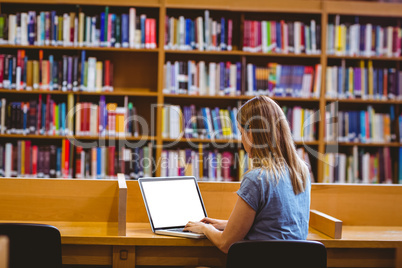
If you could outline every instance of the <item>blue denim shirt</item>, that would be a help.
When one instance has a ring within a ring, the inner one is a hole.
[[[266,172],[261,172],[261,169],[255,169],[246,174],[237,193],[240,197],[256,211],[256,215],[253,224],[244,240],[305,240],[308,234],[311,184],[309,178],[305,192],[296,195],[294,194],[288,170],[279,179],[278,183]]]

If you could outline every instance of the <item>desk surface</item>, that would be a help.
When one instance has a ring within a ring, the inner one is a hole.
[[[91,222],[65,222],[57,221],[55,222],[46,222],[46,224],[50,224],[56,226],[61,232],[63,244],[88,245],[130,245],[153,246],[214,246],[208,239],[191,239],[169,236],[157,235],[152,232],[148,223],[127,223],[127,236],[123,237],[117,235],[117,223]],[[379,248],[402,247],[402,227],[398,226],[343,226],[342,239],[333,239],[318,231],[312,228],[309,231],[308,240],[315,240],[324,243],[327,247],[331,247],[335,248],[339,247],[346,248],[350,247]],[[35,222],[38,223],[45,223],[45,222]]]

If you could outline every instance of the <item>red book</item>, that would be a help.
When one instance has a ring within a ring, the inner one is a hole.
[[[243,37],[243,50],[247,50],[248,46],[248,20],[245,20],[244,22]]]
[[[45,124],[45,133],[43,134],[47,135],[49,133],[50,117],[50,99],[51,95],[47,95],[46,106]]]
[[[87,135],[86,130],[86,119],[87,121],[86,116],[87,116],[86,111],[86,107],[87,103],[86,102],[82,102],[84,103],[81,103],[81,135]]]
[[[108,27],[107,40],[107,44],[110,48],[111,44],[111,43],[112,35],[111,37],[112,31],[112,16],[113,16],[112,14],[108,14]]]
[[[392,40],[392,54],[393,52],[394,56],[396,56],[398,49],[398,33],[399,29],[397,27],[393,27],[392,35],[393,33]]]
[[[110,89],[110,62],[109,60],[105,60],[104,65],[104,89],[105,91],[109,91]]]
[[[232,164],[233,160],[233,156],[232,153],[228,152],[223,152],[222,155],[222,170],[223,180],[226,181],[232,181],[233,179],[230,175],[230,168]]]
[[[85,126],[86,130],[86,134],[89,135],[90,135],[90,121],[91,107],[91,103],[86,103],[86,128]]]
[[[42,68],[43,52],[43,50],[39,50],[39,88],[43,88],[41,87],[42,85],[42,70],[43,72]]]
[[[276,35],[276,21],[272,21],[270,22],[271,28],[271,42],[270,40],[272,48],[271,52],[275,52],[276,51],[276,41],[278,37]],[[273,45],[274,43],[275,45]]]
[[[151,19],[148,19],[148,17],[145,21],[145,48],[149,48],[151,47],[150,43],[151,44],[150,40],[151,36]]]
[[[261,23],[260,21],[256,21],[256,27],[257,31],[256,36],[256,44],[257,52],[260,52],[261,50],[262,41],[262,37],[261,33],[262,31],[261,27]]]
[[[300,28],[301,36],[301,52],[305,52],[306,51],[305,42],[305,26],[306,25],[302,24],[300,26],[301,30]]]
[[[26,140],[25,143],[25,174],[31,175],[32,174],[31,169],[31,142],[30,140]]]
[[[227,34],[228,38],[227,43],[228,41],[228,49],[229,51],[232,50],[232,36],[233,26],[233,22],[230,18],[228,21],[228,32]]]
[[[69,171],[70,153],[70,143],[68,139],[63,139],[63,141],[65,144],[65,159],[64,163],[61,164],[64,165],[64,174],[63,174],[65,178],[69,177]]]
[[[52,128],[51,131],[51,135],[56,135],[56,119],[57,121],[56,114],[56,108],[57,106],[55,102],[53,102],[52,112],[52,116],[51,120],[52,124],[51,123]]]
[[[281,50],[282,54],[285,47],[285,24],[284,20],[282,20],[280,21],[281,27],[281,37],[277,37],[277,38],[281,38],[282,39],[281,44],[282,45]]]
[[[4,62],[5,56],[6,55],[2,54],[0,56],[0,88],[3,88],[3,83],[4,77],[3,78],[4,73],[3,75],[4,71]]]
[[[82,170],[81,169],[82,161],[85,161],[85,159],[81,159],[82,147],[78,146],[76,148],[76,178],[83,178]]]
[[[38,146],[32,146],[32,176],[35,177],[37,176],[37,168],[38,152]]]
[[[108,156],[109,172],[109,177],[114,177],[115,175],[114,162],[115,150],[115,146],[111,146],[108,148],[109,152]]]
[[[37,133],[35,134],[40,134],[41,125],[42,113],[42,96],[43,95],[39,94],[38,107],[38,114],[37,125],[37,129],[36,127]]]

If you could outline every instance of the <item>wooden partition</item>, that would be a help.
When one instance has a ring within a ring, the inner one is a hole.
[[[330,215],[343,221],[343,225],[372,226],[402,226],[402,185],[356,185],[314,184],[312,186],[311,209],[315,209],[322,212]]]
[[[4,236],[0,236],[0,268],[8,268],[9,252],[9,242],[8,237]]]

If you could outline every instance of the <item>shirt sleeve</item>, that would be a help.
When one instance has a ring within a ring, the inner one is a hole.
[[[259,188],[256,183],[246,176],[242,181],[241,184],[240,188],[237,192],[238,196],[242,198],[246,203],[252,207],[254,211],[258,211],[260,196],[261,196],[261,192]]]

